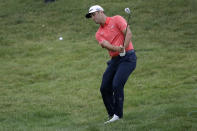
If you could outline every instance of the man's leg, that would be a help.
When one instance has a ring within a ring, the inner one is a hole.
[[[122,118],[123,116],[123,110],[124,94],[124,86],[130,75],[134,70],[136,66],[136,58],[135,53],[134,55],[126,56],[129,57],[135,57],[133,58],[129,58],[130,59],[132,60],[128,61],[128,58],[127,58],[124,59],[124,57],[118,68],[117,67],[117,71],[114,77],[113,84],[114,93],[115,101],[115,110],[114,110],[116,115],[120,117],[118,118]]]
[[[100,90],[103,100],[105,106],[109,116],[112,117],[114,114],[114,98],[112,84],[113,79],[115,72],[114,67],[110,64],[108,64],[108,66],[105,72],[104,72],[101,85]]]

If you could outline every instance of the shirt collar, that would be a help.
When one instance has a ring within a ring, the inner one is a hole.
[[[106,20],[104,26],[100,26],[103,27],[109,24],[109,23],[111,19],[110,17],[106,17]]]
[[[108,25],[110,20],[110,17],[107,17],[106,20],[105,24]]]

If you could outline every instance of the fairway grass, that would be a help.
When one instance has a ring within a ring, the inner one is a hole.
[[[0,131],[197,131],[197,36],[197,17],[196,0],[160,0],[156,1],[152,0],[146,1],[141,0],[137,1],[131,0],[102,0],[98,1],[84,0],[80,1],[62,0],[58,0],[53,3],[46,4],[42,1],[37,0],[33,1],[19,0],[3,0],[0,4],[0,95]],[[99,90],[101,81],[102,75],[106,67],[106,62],[110,59],[106,50],[102,49],[97,43],[94,36],[98,27],[92,20],[86,20],[84,16],[87,13],[88,7],[93,4],[99,4],[104,8],[108,16],[119,14],[125,17],[124,8],[128,7],[132,10],[132,15],[130,25],[133,35],[132,39],[136,52],[138,60],[136,69],[129,78],[125,86],[124,118],[114,123],[103,125],[108,118]],[[58,39],[61,35],[64,39],[61,41]]]

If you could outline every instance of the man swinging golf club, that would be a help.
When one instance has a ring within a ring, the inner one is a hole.
[[[86,14],[86,18],[92,18],[92,19],[96,24],[100,24],[100,26],[97,32],[96,33],[96,38],[101,47],[107,49],[111,58],[107,63],[107,67],[105,72],[104,72],[101,85],[100,90],[103,100],[105,106],[110,119],[104,124],[116,121],[123,117],[123,113],[124,91],[124,86],[130,75],[134,70],[136,67],[136,58],[137,60],[135,53],[131,40],[132,34],[130,29],[125,19],[121,16],[117,15],[112,17],[108,17],[104,14],[104,10],[101,6],[97,5],[95,5],[90,7],[89,12]],[[130,18],[130,12],[129,8],[124,9],[129,15]]]

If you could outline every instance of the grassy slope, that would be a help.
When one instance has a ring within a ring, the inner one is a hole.
[[[103,130],[173,130],[196,130],[197,114],[193,113],[188,116],[189,112],[197,110],[197,92],[196,88],[197,84],[197,64],[196,60],[197,56],[197,40],[196,36],[197,32],[197,11],[195,7],[197,3],[195,0],[160,0],[156,1],[152,0],[144,1],[124,0],[103,0],[97,1],[83,0],[79,1],[75,0],[58,0],[54,3],[49,4],[45,4],[37,0],[32,1],[20,0],[3,0],[0,4],[0,89],[0,130],[70,130],[77,130],[81,131],[88,130],[96,131]],[[102,74],[106,66],[105,62],[109,59],[107,52],[99,47],[95,41],[94,34],[98,27],[91,21],[84,19],[84,15],[87,11],[88,7],[93,4],[99,4],[104,7],[106,14],[110,16],[118,14],[125,16],[124,7],[130,7],[133,11],[131,23],[130,21],[133,34],[133,41],[138,57],[138,64],[137,68],[128,81],[125,87],[125,97],[124,120],[107,126],[101,124],[107,119],[106,114],[99,91]],[[58,40],[58,36],[64,36],[63,42]]]

